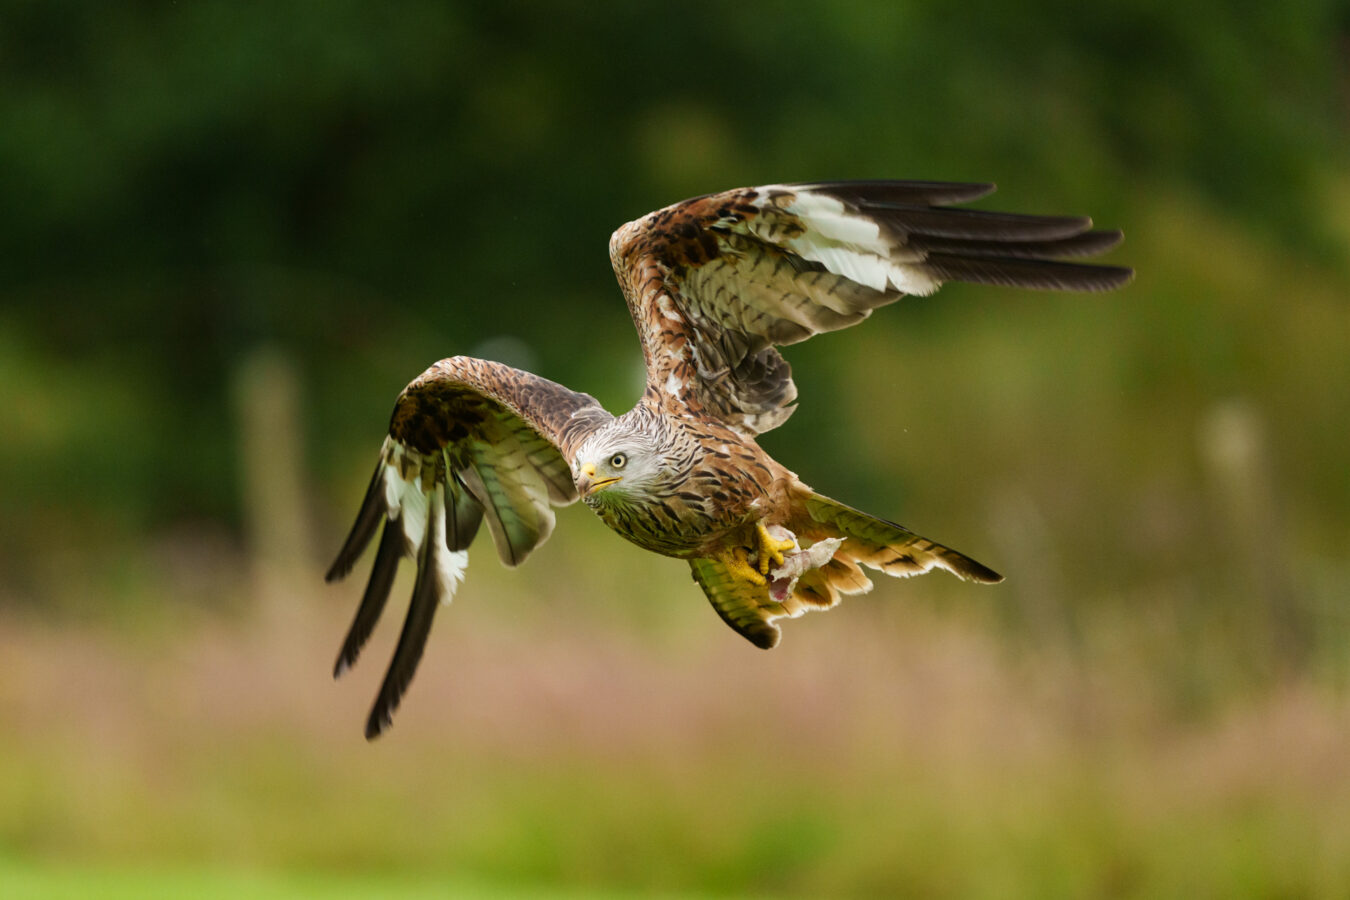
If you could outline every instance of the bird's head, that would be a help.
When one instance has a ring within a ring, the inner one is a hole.
[[[662,455],[647,435],[619,428],[606,428],[596,433],[581,446],[571,464],[573,478],[581,498],[589,505],[623,504],[658,492],[656,488],[662,477]]]

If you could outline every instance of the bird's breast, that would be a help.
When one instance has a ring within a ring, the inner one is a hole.
[[[729,533],[740,529],[749,521],[768,514],[770,505],[765,485],[756,478],[754,468],[728,464],[729,460],[713,457],[709,462],[691,467],[683,477],[665,485],[661,491],[636,497],[600,491],[585,497],[585,501],[609,527],[631,542],[662,555],[684,558],[704,556]]]
[[[626,539],[648,550],[664,555],[684,558],[695,554],[707,541],[716,524],[704,499],[685,492],[639,498],[608,498],[599,493],[585,498],[586,502],[610,528]]]

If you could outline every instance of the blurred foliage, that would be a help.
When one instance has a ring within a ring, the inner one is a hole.
[[[1337,243],[1319,210],[1331,162],[1345,151],[1342,5],[1309,0],[1278,6],[1141,2],[1123,5],[967,3],[959,19],[934,4],[807,3],[769,14],[756,4],[638,3],[580,13],[569,3],[330,2],[118,4],[18,0],[0,11],[0,193],[6,337],[31,374],[62,367],[70,380],[45,407],[61,435],[34,435],[34,450],[98,446],[79,479],[39,478],[26,498],[134,510],[137,521],[164,523],[185,515],[234,515],[226,449],[217,446],[229,420],[224,374],[240,353],[260,340],[279,341],[299,355],[315,380],[312,438],[342,446],[372,432],[370,416],[352,414],[386,402],[425,363],[506,332],[528,344],[544,374],[587,388],[617,407],[630,402],[631,386],[613,379],[636,355],[603,249],[617,223],[682,197],[746,183],[828,177],[914,177],[1002,181],[1010,205],[1042,212],[1090,210],[1107,223],[1128,225],[1170,192],[1189,194],[1305,259],[1326,262]],[[74,410],[94,383],[113,399]]]
[[[1350,481],[1337,422],[1350,417],[1344,370],[1350,193],[1345,122],[1347,16],[1339,4],[1309,0],[1273,7],[1147,2],[1096,6],[967,4],[959,23],[940,5],[802,4],[768,15],[757,4],[633,4],[582,13],[563,3],[199,3],[185,4],[9,3],[0,17],[0,185],[3,312],[0,317],[0,397],[10,416],[0,514],[17,537],[3,550],[6,594],[49,608],[144,594],[145,574],[188,545],[237,546],[247,527],[237,383],[255,353],[280,354],[296,371],[301,437],[314,519],[345,520],[395,392],[431,360],[458,352],[489,354],[591,392],[618,411],[637,395],[639,354],[603,251],[611,228],[666,202],[732,185],[828,177],[911,177],[1004,182],[998,205],[1035,212],[1090,211],[1131,238],[1118,257],[1139,267],[1139,282],[1110,297],[1021,296],[959,287],[878,315],[867,327],[791,349],[804,401],[794,421],[763,442],[816,485],[947,538],[993,532],[995,563],[1014,572],[1053,556],[1054,576],[1023,578],[1010,622],[1152,596],[1165,616],[1210,624],[1216,612],[1272,602],[1304,610],[1286,627],[1308,645],[1342,578]],[[1258,445],[1246,475],[1221,476],[1204,449],[1204,423],[1228,404],[1240,410],[1235,441]],[[1223,531],[1226,518],[1271,514],[1278,541],[1252,546]],[[1268,551],[1269,579],[1238,557]],[[913,391],[914,379],[948,385],[944,392]],[[144,550],[168,534],[178,550]],[[1344,621],[1328,633],[1338,659]]]
[[[1141,270],[1136,285],[1107,297],[1020,296],[951,286],[934,300],[899,304],[859,329],[791,349],[804,401],[795,419],[764,444],[820,488],[953,537],[994,531],[1000,569],[1054,556],[1053,584],[1026,578],[1013,619],[1040,605],[1060,619],[1085,606],[1129,606],[1134,591],[1158,598],[1165,615],[1210,617],[1233,598],[1304,597],[1302,616],[1326,614],[1342,575],[1350,484],[1339,423],[1350,417],[1344,369],[1350,197],[1345,120],[1347,16],[1340,4],[1307,0],[1281,6],[1148,2],[1091,6],[966,4],[960,22],[934,4],[800,4],[770,15],[755,4],[635,4],[583,13],[560,3],[201,2],[178,4],[10,3],[0,14],[0,198],[0,253],[6,261],[0,331],[0,399],[10,414],[0,515],[16,536],[3,552],[5,595],[56,608],[59,593],[105,597],[120,580],[134,599],[161,557],[144,543],[168,535],[236,547],[246,526],[237,383],[255,352],[277,353],[295,369],[311,518],[345,519],[395,392],[431,360],[458,352],[489,354],[591,392],[618,411],[637,395],[639,354],[603,251],[617,223],[682,197],[741,184],[828,177],[892,176],[1004,182],[999,204],[1035,212],[1091,212],[1131,238],[1118,257]],[[1225,403],[1239,408],[1237,441],[1258,445],[1246,476],[1217,477],[1201,433]],[[1222,529],[1250,488],[1280,539],[1254,548]],[[1269,551],[1276,573],[1267,585],[1239,555]],[[945,392],[915,392],[913,380],[947,384]],[[1311,641],[1307,621],[1287,627]]]

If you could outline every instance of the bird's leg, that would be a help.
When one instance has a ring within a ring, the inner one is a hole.
[[[720,554],[720,560],[733,575],[751,583],[762,586],[767,584],[766,576],[749,563],[749,549],[742,547],[733,547]]]
[[[796,548],[796,543],[793,539],[779,540],[770,535],[762,520],[756,523],[756,527],[758,538],[758,562],[760,574],[766,576],[770,570],[771,564],[782,566],[786,560],[782,552]]]

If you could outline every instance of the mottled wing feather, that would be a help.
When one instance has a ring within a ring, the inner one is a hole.
[[[1037,216],[947,208],[944,204],[973,201],[994,189],[988,184],[863,181],[770,186],[729,191],[679,203],[621,227],[610,240],[611,259],[641,337],[648,373],[648,389],[683,409],[716,417],[747,437],[777,426],[790,415],[796,395],[789,367],[774,348],[852,325],[905,294],[928,294],[952,280],[1036,288],[1091,291],[1110,289],[1130,280],[1130,269],[1061,262],[1104,252],[1121,240],[1118,231],[1092,231],[1090,218],[1071,216]]]
[[[551,503],[568,503],[576,498],[566,463],[555,448],[539,445],[529,428],[507,411],[486,411],[477,433],[448,454],[459,481],[482,510],[502,562],[510,567],[520,564],[534,547],[542,543],[552,532],[554,521]],[[556,479],[559,474],[567,478],[570,495],[563,493]]]
[[[578,443],[611,417],[590,397],[534,375],[489,361],[459,357],[440,361],[411,383],[398,398],[379,462],[354,525],[327,576],[329,582],[347,575],[382,521],[385,525],[368,584],[335,665],[335,676],[353,665],[385,606],[401,558],[415,559],[418,579],[393,658],[369,718],[366,737],[375,737],[387,726],[418,666],[437,604],[449,602],[467,564],[467,548],[485,520],[503,562],[516,566],[550,535],[555,521],[552,508],[578,499],[567,460]]]
[[[470,493],[464,483],[460,473],[451,473],[446,479],[443,489],[446,500],[446,542],[451,551],[467,550],[476,535],[483,519],[484,507]]]
[[[871,584],[856,567],[846,563],[808,571],[797,582],[793,591],[780,601],[773,598],[767,585],[746,580],[720,560],[708,558],[690,559],[691,572],[717,613],[727,624],[757,647],[770,650],[778,644],[782,633],[774,621],[784,618],[796,618],[811,610],[827,609],[838,603],[838,593],[860,593],[870,589]]]
[[[690,561],[693,577],[703,590],[717,613],[732,628],[756,646],[765,649],[771,649],[777,645],[781,637],[780,629],[773,623],[774,619],[789,615],[781,606],[773,602],[765,586],[755,584],[737,576],[728,566],[714,559],[695,559]]]

